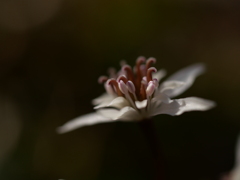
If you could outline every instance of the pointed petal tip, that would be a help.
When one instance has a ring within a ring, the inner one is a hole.
[[[204,63],[200,62],[201,63],[197,63],[189,66],[188,68],[194,70],[194,68],[197,73],[197,75],[201,75],[201,74],[205,73],[206,69],[206,65]]]
[[[56,133],[60,134],[64,134],[65,133],[69,131],[67,131],[62,127],[58,127],[57,129],[56,127]]]

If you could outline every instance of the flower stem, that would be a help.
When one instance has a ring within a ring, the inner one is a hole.
[[[164,166],[165,162],[164,160],[162,151],[160,145],[155,129],[155,128],[152,120],[147,119],[140,122],[139,123],[140,126],[144,134],[149,146],[153,156],[155,169],[155,180],[166,180],[165,170]]]

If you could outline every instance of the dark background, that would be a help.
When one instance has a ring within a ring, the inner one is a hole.
[[[166,68],[168,75],[186,66],[199,62],[205,63],[207,67],[207,72],[196,80],[195,85],[179,97],[196,96],[213,100],[217,103],[217,107],[207,112],[190,112],[177,117],[160,115],[153,118],[167,163],[167,172],[170,180],[182,179],[187,180],[215,180],[223,173],[232,170],[234,163],[234,147],[240,127],[240,115],[239,111],[240,73],[240,11],[238,1],[201,1],[195,0],[191,1],[121,0],[112,1],[106,0],[0,0],[0,180],[55,180],[59,179],[74,180],[147,180],[152,179],[154,174],[152,157],[146,141],[137,123],[125,123],[121,122],[97,125],[83,128],[60,136],[55,132],[55,128],[75,117],[92,111],[91,100],[104,92],[103,87],[96,82],[100,75],[106,74],[107,68],[111,66],[119,68],[119,61],[125,59],[129,64],[133,65],[137,56],[156,57],[158,61],[156,65],[157,69]]]

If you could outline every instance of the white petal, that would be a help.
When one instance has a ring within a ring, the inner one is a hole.
[[[196,97],[188,97],[188,98],[173,100],[176,101],[180,104],[180,108],[178,112],[177,111],[176,115],[179,115],[185,112],[190,111],[203,111],[208,110],[214,107],[215,106],[215,102],[208,100]]]
[[[117,117],[115,117],[115,120],[118,119],[125,121],[136,121],[141,119],[142,117],[140,115],[134,108],[127,106],[128,107],[123,107],[125,108],[121,109]]]
[[[92,104],[95,105],[102,104],[100,103],[108,102],[108,103],[112,101],[112,100],[116,97],[107,93],[105,93],[100,96],[92,100]]]
[[[173,90],[177,88],[179,88],[184,85],[185,85],[185,83],[181,81],[177,81],[171,80],[173,81],[166,81],[162,83],[160,88],[160,92],[162,92],[166,94],[170,94],[172,91]]]
[[[198,76],[204,72],[205,68],[203,64],[194,64],[194,65],[187,67],[177,72],[168,78],[166,81],[181,81],[185,83],[183,86],[177,88],[170,91],[170,89],[167,95],[170,97],[174,97],[182,93],[190,87],[193,83],[197,76]]]
[[[124,98],[122,97],[118,97],[114,99],[110,102],[104,102],[94,107],[94,109],[97,109],[105,107],[114,107],[120,109],[126,106],[129,106],[129,102]]]
[[[105,117],[110,118],[114,120],[131,121],[131,120],[133,121],[141,119],[141,117],[139,113],[133,108],[129,106],[125,107],[120,110],[114,109],[101,109],[97,111],[100,114]]]
[[[166,103],[170,103],[171,101],[171,99],[164,93],[158,93],[155,95],[154,96],[151,101],[153,102],[158,101]]]
[[[112,108],[102,108],[104,109],[99,109],[98,108],[97,113],[104,117],[112,119],[115,119],[116,115],[118,115],[120,111],[120,110]]]
[[[152,77],[157,79],[159,82],[166,74],[166,70],[162,69],[158,71],[157,72],[152,74]]]
[[[115,122],[112,119],[104,117],[96,113],[91,113],[89,114],[88,114],[81,116],[69,121],[62,126],[58,128],[57,127],[57,132],[60,133],[65,133],[76,129],[85,126],[93,125],[95,124],[109,122]]]
[[[180,106],[179,103],[175,101],[171,101],[170,103],[161,103],[158,107],[158,103],[157,105],[158,102],[155,102],[155,107],[154,105],[150,111],[150,116],[154,116],[160,114],[164,114],[173,115],[171,116],[175,115],[176,115],[176,114],[179,110]]]
[[[161,103],[159,107],[154,109],[155,110],[151,111],[151,116],[153,116],[159,114],[160,114],[179,115],[185,112],[192,111],[204,111],[209,109],[215,106],[215,103],[212,101],[200,98],[194,97],[190,97],[188,98],[172,100],[169,104],[163,103]]]
[[[142,109],[146,107],[147,105],[147,100],[142,100],[144,101],[135,101],[136,106],[138,109]]]

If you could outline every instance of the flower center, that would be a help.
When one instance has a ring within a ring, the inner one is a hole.
[[[120,71],[116,73],[116,70],[112,68],[109,69],[109,77],[105,76],[103,76],[99,77],[98,82],[100,83],[104,83],[105,88],[108,93],[111,94],[118,96],[122,96],[129,100],[131,104],[136,101],[141,101],[150,97],[154,92],[158,85],[158,81],[157,79],[153,79],[152,74],[157,72],[157,68],[151,66],[156,63],[156,59],[154,58],[148,58],[146,61],[146,58],[141,56],[136,61],[136,63],[133,69],[129,65],[124,62],[121,63],[122,67]]]

